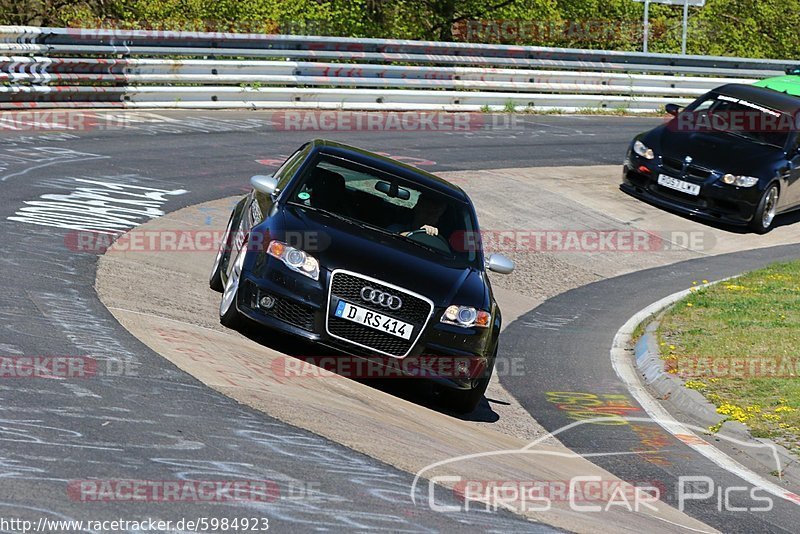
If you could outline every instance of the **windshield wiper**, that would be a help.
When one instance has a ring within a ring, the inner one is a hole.
[[[291,201],[286,203],[292,205],[302,208],[307,209],[324,214],[349,223],[363,228],[370,227],[367,225],[359,221],[348,218],[344,216],[328,210],[310,205],[306,205],[298,203]]]
[[[444,251],[417,241],[411,240],[399,233],[397,233],[375,226],[365,224],[365,226],[382,234],[402,241],[406,243],[410,243],[435,253],[449,257],[455,257]]]
[[[761,145],[774,147],[781,148],[779,145],[766,141],[747,135],[730,130],[719,129],[715,129],[715,131],[719,131],[730,135],[739,138]]]
[[[396,235],[384,229],[358,220],[349,218],[331,211],[321,208],[313,206],[301,204],[291,201],[286,203],[289,204],[324,214],[346,222],[361,228],[373,230],[390,235]]]
[[[409,243],[441,256],[446,257],[454,260],[457,256],[454,253],[446,251],[418,241],[410,239],[408,237],[398,233],[391,232],[381,229],[381,232],[393,237],[393,238],[401,240],[406,243]]]
[[[444,256],[450,258],[455,258],[455,255],[447,252],[441,249],[410,239],[406,236],[389,232],[386,232],[390,235],[403,240],[404,242],[409,243],[427,250],[441,256]]]
[[[365,229],[369,229],[390,237],[401,240],[406,243],[409,243],[441,256],[455,259],[455,255],[445,251],[417,241],[409,239],[405,236],[364,222],[348,218],[336,213],[317,207],[289,201],[288,204],[307,209],[327,215]]]

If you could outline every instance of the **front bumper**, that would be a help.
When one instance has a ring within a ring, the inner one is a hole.
[[[403,370],[405,376],[427,378],[451,388],[470,389],[475,380],[483,376],[495,362],[490,361],[494,346],[493,328],[478,328],[466,329],[438,322],[445,308],[434,306],[431,316],[415,343],[405,357],[395,357],[373,351],[330,335],[326,326],[327,313],[332,313],[336,303],[329,305],[328,288],[331,272],[322,268],[318,282],[288,270],[279,262],[267,259],[266,264],[250,271],[246,266],[241,279],[236,304],[239,311],[251,320],[266,327],[302,338],[318,346],[333,350],[342,357],[353,357],[370,361],[371,366],[367,368],[375,372],[375,376],[351,376],[355,378],[378,378],[395,376],[398,369]],[[272,296],[276,303],[269,309],[262,308],[259,301],[265,295]],[[317,358],[331,357],[325,353],[304,355],[312,362]],[[381,361],[387,368],[385,373],[376,367]],[[359,366],[359,373],[365,368]]]
[[[682,213],[732,225],[747,225],[752,219],[759,203],[761,192],[758,185],[750,188],[730,186],[720,182],[721,173],[716,172],[702,181],[692,180],[664,168],[659,164],[660,156],[653,160],[647,160],[630,152],[624,164],[621,189],[636,197],[656,205]],[[681,180],[692,182],[700,186],[700,193],[696,196],[670,189],[658,184],[658,174],[665,174]]]

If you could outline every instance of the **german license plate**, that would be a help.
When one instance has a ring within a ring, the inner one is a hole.
[[[389,316],[358,306],[340,300],[334,313],[335,316],[344,319],[408,340],[410,340],[412,334],[413,328],[411,324],[397,320]]]
[[[699,195],[700,189],[699,185],[690,183],[661,173],[658,178],[658,184],[671,189],[695,196]]]

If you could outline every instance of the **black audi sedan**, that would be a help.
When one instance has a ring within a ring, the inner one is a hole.
[[[674,116],[668,122],[638,136],[631,143],[624,162],[622,190],[651,203],[680,212],[732,225],[747,226],[757,233],[767,233],[773,226],[776,215],[800,207],[800,146],[796,122],[800,116],[800,98],[759,87],[728,83],[700,97],[684,109],[673,104],[667,105],[667,112]]]
[[[474,409],[488,385],[498,349],[501,317],[486,270],[509,274],[515,265],[508,259],[496,254],[484,259],[474,207],[463,189],[419,169],[366,151],[325,140],[314,140],[298,148],[273,175],[251,177],[252,190],[233,209],[211,272],[210,288],[222,292],[220,319],[223,325],[236,328],[246,318],[283,335],[294,335],[335,350],[337,354],[380,362],[383,368],[394,367],[407,376],[423,376],[434,380],[449,406],[465,413]]]

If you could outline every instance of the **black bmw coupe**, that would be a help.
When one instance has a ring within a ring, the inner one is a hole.
[[[734,225],[748,226],[755,232],[764,233],[772,229],[777,214],[800,208],[800,141],[797,124],[800,117],[800,98],[759,87],[729,83],[702,96],[684,109],[670,103],[666,110],[674,116],[670,121],[638,136],[631,142],[624,163],[622,187],[624,191],[654,204],[687,214]]]
[[[236,328],[245,318],[283,334],[293,335],[332,348],[342,355],[382,362],[386,366],[415,361],[414,365],[398,365],[404,373],[434,379],[449,405],[462,413],[475,409],[488,385],[498,349],[501,316],[486,272],[511,273],[514,263],[499,254],[484,259],[474,207],[463,189],[418,169],[366,151],[325,140],[314,140],[300,147],[273,175],[252,177],[253,190],[234,207],[210,276],[210,288],[222,292],[220,319],[223,325]]]

